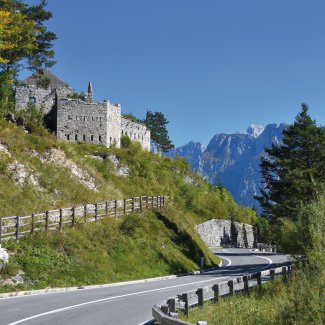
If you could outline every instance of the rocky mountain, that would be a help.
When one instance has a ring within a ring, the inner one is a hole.
[[[260,158],[264,153],[264,148],[270,147],[272,143],[278,143],[282,141],[282,133],[287,124],[270,124],[265,127],[257,125],[251,125],[244,133],[226,134],[216,134],[211,140],[206,148],[199,142],[192,141],[185,145],[171,150],[166,155],[174,158],[178,155],[186,159],[189,163],[192,171],[199,173],[208,180],[211,184],[215,185],[219,183],[230,191],[236,201],[245,206],[255,206],[258,211],[260,210],[257,201],[254,200],[254,195],[259,194],[259,189],[261,182],[260,165],[259,167]]]

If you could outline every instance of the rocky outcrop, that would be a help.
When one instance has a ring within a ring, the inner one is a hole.
[[[207,246],[237,247],[250,248],[256,247],[257,239],[256,229],[252,225],[235,222],[228,220],[224,220],[214,219],[206,222],[202,224],[196,226],[196,230],[200,236]]]
[[[252,207],[254,205],[259,212],[258,202],[254,200],[254,195],[258,195],[262,180],[259,165],[261,156],[265,154],[264,149],[282,141],[282,133],[286,126],[285,124],[269,124],[265,128],[257,125],[251,125],[246,132],[231,134],[216,134],[209,143],[206,149],[198,142],[192,141],[185,145],[170,151],[166,155],[174,158],[178,155],[182,157],[188,161],[192,171],[200,174],[212,184],[215,185],[220,184],[230,191],[236,202],[242,205]]]

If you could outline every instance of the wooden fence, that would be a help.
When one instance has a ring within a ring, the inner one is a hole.
[[[60,231],[66,226],[74,227],[79,222],[94,222],[104,218],[113,217],[117,218],[123,215],[135,212],[140,212],[144,209],[159,209],[165,206],[166,202],[166,196],[141,196],[137,197],[133,197],[129,199],[100,202],[94,204],[78,205],[73,207],[50,210],[40,213],[33,213],[30,215],[24,216],[0,217],[0,242],[5,239],[14,238],[17,240],[22,236],[26,234],[34,234],[36,231],[43,230],[47,231],[56,229]]]
[[[156,305],[152,309],[152,314],[158,325],[191,325],[190,323],[178,319],[178,311],[182,311],[186,315],[188,315],[190,309],[196,307],[203,308],[206,301],[214,301],[216,304],[222,296],[230,296],[240,292],[244,292],[248,293],[251,288],[256,286],[261,287],[263,282],[273,280],[277,277],[282,277],[286,281],[291,272],[294,265],[287,265],[251,274],[240,276],[225,282],[217,283],[210,286],[202,287],[195,290],[179,294],[177,297],[171,297]],[[199,325],[207,325],[207,321],[201,321],[196,324]]]

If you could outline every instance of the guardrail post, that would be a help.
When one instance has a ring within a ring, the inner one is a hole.
[[[146,209],[148,209],[148,196],[145,196],[146,200]]]
[[[233,280],[229,280],[227,284],[228,284],[229,289],[229,293],[231,296],[234,295],[234,282]]]
[[[282,273],[283,279],[286,283],[287,279],[287,268],[286,267],[282,267]]]
[[[260,289],[262,285],[261,275],[261,272],[257,272],[256,274],[257,284],[259,287]]]
[[[142,212],[142,196],[140,196],[140,201],[139,202],[140,208],[140,212]]]
[[[63,219],[63,211],[61,208],[60,210],[59,214],[60,212],[59,219],[59,231],[61,232],[62,231]]]
[[[0,218],[0,245],[2,241],[2,218]]]
[[[86,223],[87,221],[87,204],[85,204],[84,207],[84,219]]]
[[[157,210],[159,210],[159,199],[158,195],[156,199],[157,203],[156,201],[157,205]]]
[[[20,220],[20,216],[17,216],[16,219],[16,240],[19,240],[19,232]]]
[[[118,214],[118,202],[119,201],[115,200],[114,213],[115,211],[115,217],[117,220]]]
[[[74,229],[76,221],[75,220],[75,207],[72,207],[72,224],[71,225]]]
[[[132,199],[132,213],[134,213],[135,200],[133,196]]]
[[[176,311],[176,299],[174,298],[172,298],[168,300],[167,303],[169,307],[169,312],[171,313],[175,313]]]
[[[243,275],[244,290],[245,293],[249,293],[249,286],[248,277],[246,274],[244,277]]]
[[[35,215],[36,214],[32,213],[31,218],[31,234],[34,234],[35,228]]]
[[[108,216],[108,201],[106,201],[105,204],[105,214],[107,218]]]
[[[212,287],[212,289],[214,293],[214,301],[215,303],[219,301],[219,284],[214,284]]]
[[[188,293],[183,293],[181,296],[181,298],[185,305],[184,307],[185,309],[184,308],[184,313],[187,317],[189,313],[189,306],[188,297]]]
[[[272,269],[270,271],[270,279],[273,281],[275,278],[275,271],[276,270]]]
[[[163,313],[167,315],[169,314],[169,306],[165,304],[162,304],[160,308]]]
[[[151,199],[152,211],[154,208],[154,196],[152,196]]]
[[[45,214],[46,214],[45,217],[45,231],[48,231],[49,225],[49,211],[46,211]]]
[[[204,289],[202,288],[198,288],[200,289],[197,289],[196,293],[198,297],[198,306],[201,308],[203,308],[204,304]]]

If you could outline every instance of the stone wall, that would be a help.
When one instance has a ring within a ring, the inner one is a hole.
[[[214,219],[206,222],[202,224],[196,226],[196,230],[200,236],[203,241],[209,246],[220,246],[227,247],[227,246],[251,248],[256,247],[257,240],[256,236],[256,232],[253,226],[246,224],[236,222],[232,222],[229,220],[224,220]]]
[[[41,112],[45,114],[49,113],[56,102],[56,92],[59,97],[67,97],[67,95],[74,92],[72,88],[64,87],[56,89],[52,88],[46,89],[40,88],[35,85],[27,85],[25,86],[21,86],[16,88],[15,101],[16,99],[16,110],[23,110],[27,108],[28,104],[32,104],[39,108]]]
[[[150,132],[146,127],[146,126],[139,123],[137,123],[133,122],[128,119],[122,117],[121,122],[121,135],[127,135],[132,141],[136,141],[141,143],[142,147],[146,150],[150,151]]]

